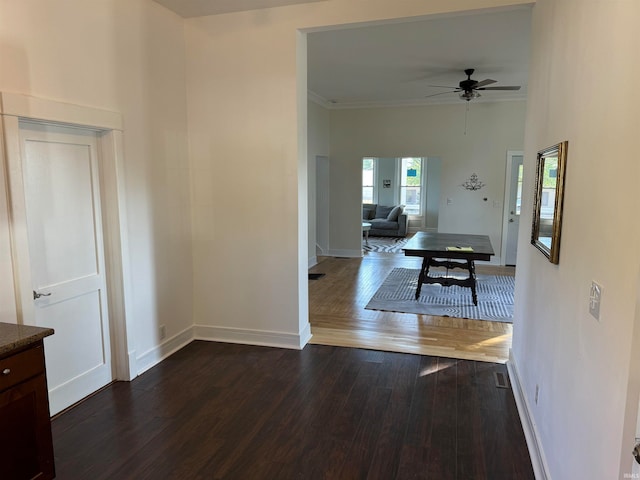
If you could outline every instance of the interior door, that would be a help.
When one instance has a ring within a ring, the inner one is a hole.
[[[51,414],[55,414],[109,383],[113,379],[106,291],[96,132],[66,127],[20,122],[20,135],[30,278],[33,294],[32,305],[23,306],[24,311],[31,314],[34,325],[54,328],[55,334],[44,340]]]
[[[509,180],[510,184],[509,189],[508,210],[507,231],[506,248],[505,265],[513,266],[516,265],[518,237],[519,224],[521,209],[522,187],[523,163],[523,155],[511,155],[511,164]]]

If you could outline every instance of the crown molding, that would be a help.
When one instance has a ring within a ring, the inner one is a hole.
[[[325,108],[330,108],[332,107],[332,103],[325,98],[318,94],[310,90],[308,90],[308,100],[321,106]]]
[[[330,110],[349,109],[380,108],[407,107],[418,106],[443,105],[462,105],[467,102],[461,100],[456,94],[446,98],[427,99],[392,100],[388,101],[373,101],[333,102],[316,93],[308,90],[308,100]],[[477,98],[469,102],[470,104],[503,102],[512,101],[526,101],[527,97],[526,93],[513,94],[503,95],[498,98],[489,98],[483,97]]]

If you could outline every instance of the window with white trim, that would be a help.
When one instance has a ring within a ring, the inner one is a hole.
[[[422,176],[423,158],[415,157],[406,157],[401,159],[400,172],[400,203],[405,205],[404,212],[410,215],[422,216],[422,199],[423,185]]]
[[[376,181],[376,169],[377,165],[376,158],[363,158],[362,175],[362,204],[372,204],[376,203],[377,196]]]

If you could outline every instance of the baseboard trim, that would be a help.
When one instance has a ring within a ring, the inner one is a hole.
[[[307,322],[303,329],[301,331],[299,335],[299,349],[303,349],[306,344],[311,340],[312,336],[311,330],[311,326],[309,322]]]
[[[318,260],[317,256],[313,256],[308,259],[308,268],[310,268],[318,264]]]
[[[506,364],[508,370],[515,399],[527,443],[536,480],[550,480],[547,463],[542,446],[539,441],[539,437],[529,404],[523,390],[518,371],[517,363],[511,351],[510,350],[509,359]]]
[[[311,337],[310,326],[308,323],[304,330],[298,334],[294,334],[282,332],[265,331],[226,327],[219,326],[197,325],[194,326],[194,339],[198,340],[215,341],[229,343],[243,344],[265,346],[301,350]]]
[[[50,416],[54,416],[75,405],[82,400],[93,393],[86,394],[88,392],[96,392],[111,382],[111,377],[110,372],[106,369],[101,369],[102,365],[98,366],[53,388],[48,390]]]
[[[355,258],[359,258],[363,256],[363,253],[361,249],[359,250],[335,249],[330,249],[324,256],[340,257]]]
[[[132,381],[138,374],[137,357],[136,350],[128,351],[128,364],[129,368],[127,373],[129,378],[123,378],[118,380]]]
[[[147,351],[136,358],[137,375],[141,374],[158,364],[165,359],[191,342],[194,338],[194,327],[188,327],[188,328],[164,341],[159,345]]]

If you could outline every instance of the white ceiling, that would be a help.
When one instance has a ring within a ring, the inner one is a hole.
[[[505,100],[526,98],[528,73],[531,7],[514,8],[445,16],[436,16],[418,21],[393,22],[371,26],[361,26],[308,33],[308,88],[310,97],[330,108],[343,108],[386,105],[410,105],[463,102],[456,93],[444,93],[452,90],[431,86],[438,85],[457,87],[460,81],[466,79],[465,68],[476,68],[472,78],[479,81],[489,78],[497,81],[493,86],[518,85],[522,87],[519,91],[484,91],[472,102]],[[326,0],[154,0],[186,18]]]
[[[517,85],[523,87],[518,91],[483,91],[480,98],[472,102],[526,98],[529,55],[531,8],[434,18],[425,20],[320,32],[308,34],[308,87],[311,97],[327,102],[335,108],[363,106],[463,102],[455,92],[426,98],[426,96],[450,91],[450,89],[431,87],[437,85],[457,87],[460,81],[466,79],[464,68],[476,68],[472,78],[479,81],[489,78],[498,81],[493,86]]]

